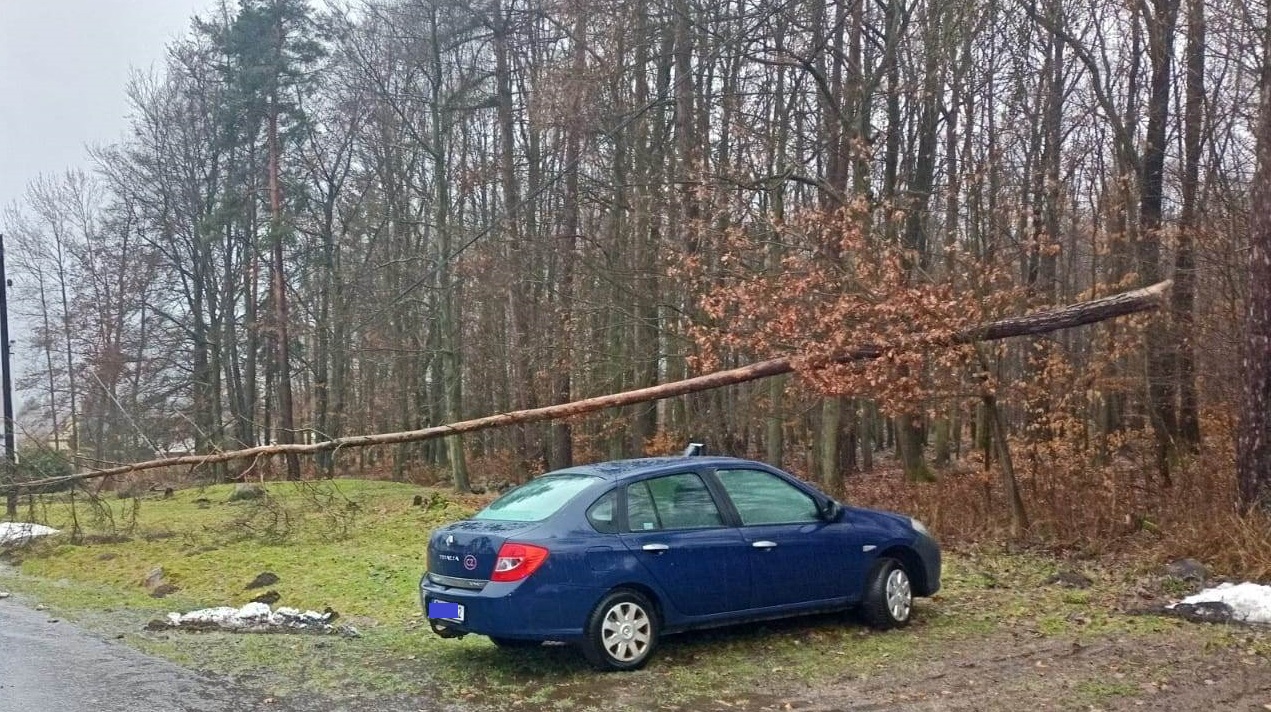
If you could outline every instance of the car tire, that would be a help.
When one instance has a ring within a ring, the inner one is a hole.
[[[656,609],[646,596],[632,590],[618,589],[606,595],[593,610],[588,619],[584,638],[580,646],[585,657],[595,668],[605,671],[627,671],[639,669],[647,663],[658,643],[661,623]]]
[[[909,623],[913,607],[912,585],[908,573],[900,562],[891,558],[879,558],[872,567],[867,578],[865,592],[860,608],[861,614],[867,624],[877,629],[883,630],[902,627]]]
[[[542,641],[534,640],[507,638],[493,636],[489,636],[490,640],[498,647],[502,649],[519,649],[536,648],[542,646]]]

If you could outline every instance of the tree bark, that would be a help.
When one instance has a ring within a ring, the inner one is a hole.
[[[1257,127],[1257,164],[1252,186],[1249,262],[1249,293],[1245,322],[1244,387],[1236,444],[1236,466],[1241,506],[1247,509],[1260,509],[1271,514],[1271,60],[1265,52],[1271,51],[1271,18],[1268,18],[1264,43],[1260,116]]]
[[[1196,452],[1200,441],[1200,435],[1195,367],[1194,326],[1193,320],[1195,296],[1195,232],[1199,226],[1197,196],[1202,145],[1204,90],[1205,42],[1205,9],[1203,0],[1186,0],[1187,14],[1187,40],[1185,53],[1186,91],[1183,134],[1184,154],[1182,200],[1171,307],[1171,319],[1177,338],[1177,372],[1179,395],[1178,427],[1181,443],[1188,451]]]
[[[990,428],[990,436],[1001,471],[1002,486],[1007,500],[1010,518],[1010,536],[1017,540],[1029,527],[1029,521],[1014,471],[1004,424],[994,394],[984,394],[982,398]]]
[[[439,29],[439,10],[434,6],[431,10],[429,43],[432,78],[432,167],[434,183],[433,218],[437,235],[439,315],[439,331],[442,342],[440,365],[445,416],[452,421],[460,418],[463,408],[463,371],[457,279],[454,274],[454,262],[457,256],[452,250],[450,177],[447,173],[450,162],[451,118],[447,113],[447,99],[441,92],[445,75],[441,44],[444,39]],[[446,438],[446,453],[456,491],[468,491],[469,475],[463,440],[456,434]]]
[[[1148,117],[1140,178],[1140,233],[1136,245],[1140,279],[1155,280],[1160,274],[1160,260],[1164,171],[1171,80],[1172,48],[1179,0],[1154,0],[1152,13],[1147,16],[1149,55],[1152,67],[1149,90]],[[1157,470],[1163,487],[1171,485],[1170,467],[1178,431],[1175,391],[1176,351],[1168,323],[1163,321],[1164,328],[1149,328],[1145,334],[1146,370],[1150,418],[1156,441]]]

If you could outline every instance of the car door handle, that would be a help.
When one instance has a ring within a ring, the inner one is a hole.
[[[776,542],[765,540],[757,541],[752,543],[752,547],[764,550],[769,550],[774,548],[778,545]]]
[[[663,544],[652,543],[641,546],[644,551],[659,554],[669,550],[670,546]]]

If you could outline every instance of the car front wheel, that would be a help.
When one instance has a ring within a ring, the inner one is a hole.
[[[911,616],[913,603],[912,586],[907,572],[899,562],[890,558],[882,558],[877,561],[871,569],[866,585],[865,595],[861,605],[861,612],[865,620],[870,626],[880,629],[889,629],[908,625]]]
[[[629,671],[641,668],[648,660],[658,642],[660,624],[656,610],[649,600],[638,592],[627,590],[616,590],[605,596],[596,607],[589,618],[585,637],[581,646],[583,654],[594,667],[603,670]]]

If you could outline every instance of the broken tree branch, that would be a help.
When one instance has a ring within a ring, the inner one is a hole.
[[[495,428],[572,417],[602,410],[690,394],[792,372],[796,358],[782,357],[679,381],[561,404],[498,414],[416,430],[344,437],[313,443],[259,446],[233,451],[156,459],[112,468],[26,482],[0,485],[0,492],[15,492],[53,487],[71,482],[173,466],[199,466],[236,460],[291,454],[307,454],[344,449],[420,441]],[[1098,322],[1159,307],[1172,282],[1165,281],[1147,287],[1023,316],[1002,319],[959,332],[951,337],[929,340],[929,346],[948,346],[1020,336],[1041,334]],[[886,352],[888,345],[867,343],[835,359],[838,363],[874,359]]]

